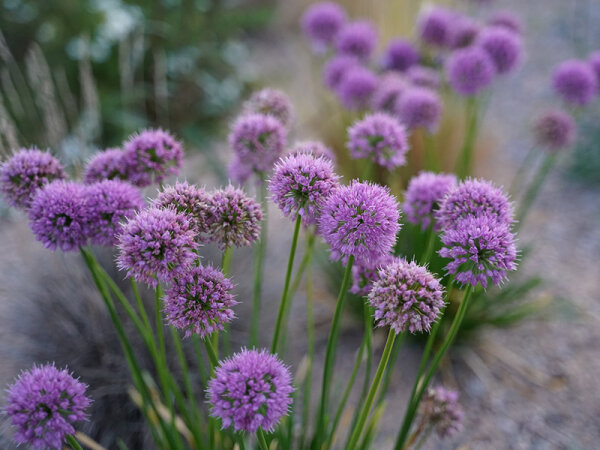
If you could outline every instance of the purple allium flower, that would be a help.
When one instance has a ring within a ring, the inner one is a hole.
[[[445,266],[448,274],[454,275],[456,281],[464,285],[469,284],[475,288],[479,283],[486,289],[490,280],[495,285],[499,285],[507,276],[508,271],[516,270],[516,263],[517,251],[515,246],[514,237],[507,224],[489,215],[484,214],[476,216],[469,216],[456,222],[450,227],[444,229],[441,239],[444,246],[438,253],[444,258],[453,259]]]
[[[74,423],[88,419],[85,411],[91,403],[85,392],[87,386],[76,379],[65,369],[59,370],[52,363],[40,366],[35,366],[30,370],[21,372],[13,385],[9,386],[7,393],[7,405],[4,412],[11,418],[11,422],[16,431],[14,438],[17,444],[29,444],[35,449],[44,449],[49,448],[62,449],[66,436],[76,434]]]
[[[347,146],[352,157],[356,159],[363,158],[369,158],[379,165],[387,168],[391,170],[406,163],[405,155],[409,148],[405,127],[394,117],[385,113],[376,113],[365,116],[362,120],[358,121],[349,128]]]
[[[442,114],[442,104],[437,93],[429,89],[425,88],[414,87],[406,90],[399,99],[396,108],[398,114],[402,122],[410,129],[425,128],[431,133],[437,131]]]
[[[596,76],[597,82],[597,83],[600,87],[600,51],[595,51],[590,54],[588,58],[588,61],[590,65]]]
[[[86,205],[89,211],[90,237],[92,243],[98,245],[113,246],[117,241],[117,235],[120,233],[123,221],[133,216],[137,210],[141,209],[146,205],[139,189],[126,182],[118,180],[105,180],[88,186],[85,193]]]
[[[288,149],[288,154],[296,155],[301,154],[310,154],[316,157],[322,157],[326,158],[335,163],[336,159],[335,154],[332,149],[328,147],[320,141],[301,141],[296,143]]]
[[[368,60],[377,42],[377,32],[375,27],[370,21],[364,20],[360,20],[354,22],[348,23],[343,26],[336,37],[336,47],[339,54],[353,56],[361,60]]]
[[[223,429],[233,425],[235,431],[256,432],[259,427],[268,432],[274,429],[282,416],[287,415],[292,401],[291,395],[293,391],[291,375],[288,368],[274,355],[269,353],[265,350],[260,351],[244,349],[225,360],[221,361],[209,383],[207,391],[211,408],[211,416],[221,418]]]
[[[513,223],[513,216],[512,205],[501,189],[496,187],[491,183],[485,180],[479,179],[467,179],[456,187],[450,190],[442,200],[438,210],[434,212],[435,217],[442,229],[446,229],[454,227],[459,220],[469,217],[487,216],[508,227]]]
[[[325,86],[332,90],[337,90],[342,80],[346,75],[349,70],[355,67],[360,66],[360,62],[353,56],[339,55],[330,59],[325,65],[323,71],[323,81]]]
[[[372,95],[371,102],[372,109],[376,111],[391,113],[395,113],[395,106],[402,93],[407,89],[408,84],[404,77],[394,72],[388,72],[379,77],[379,81]]]
[[[410,67],[417,63],[420,57],[419,53],[413,45],[412,43],[404,39],[397,38],[390,41],[383,55],[381,65],[384,70],[391,70],[403,72],[407,70]]]
[[[244,113],[248,114],[257,113],[272,116],[279,120],[286,128],[290,127],[293,121],[294,111],[290,100],[288,96],[280,90],[270,88],[266,88],[252,94],[252,96],[244,103],[243,107]]]
[[[233,150],[240,164],[246,166],[254,172],[265,172],[270,171],[274,163],[278,160],[282,153],[286,142],[286,129],[279,120],[271,116],[260,114],[248,114],[240,116],[233,124],[229,136],[229,143]]]
[[[423,66],[418,65],[414,65],[408,69],[406,73],[406,77],[409,83],[416,86],[428,88],[433,90],[437,90],[441,83],[440,77],[438,73],[433,69]]]
[[[486,22],[490,25],[495,26],[502,27],[509,30],[522,35],[523,25],[520,19],[513,13],[509,11],[498,11]]]
[[[65,172],[59,161],[48,152],[43,152],[37,149],[21,149],[0,166],[0,191],[9,205],[16,207],[27,209],[32,201],[38,189],[47,184],[55,180],[61,180],[66,177]]]
[[[519,34],[497,26],[484,28],[477,38],[477,45],[481,46],[488,54],[491,58],[498,74],[505,74],[515,69],[521,61],[523,54],[523,46],[521,38]]]
[[[83,175],[83,179],[84,183],[89,184],[102,181],[115,179],[128,180],[128,174],[134,171],[126,165],[125,154],[120,148],[109,148],[94,155],[86,165]]]
[[[352,254],[355,258],[357,264],[365,264],[376,261],[384,255],[389,254],[396,241],[396,235],[400,228],[399,221],[400,214],[398,205],[394,196],[390,194],[389,188],[375,184],[353,180],[349,185],[338,188],[324,203],[319,220],[319,229],[324,239],[330,245],[331,259],[346,259]]]
[[[251,167],[241,162],[237,156],[234,157],[228,167],[228,172],[229,178],[239,185],[243,184],[252,176],[253,172]]]
[[[119,237],[119,255],[117,261],[119,268],[127,271],[127,277],[132,277],[153,287],[157,286],[158,282],[169,282],[189,270],[196,258],[195,229],[186,215],[179,213],[172,209],[165,209],[152,207],[138,213],[124,224],[122,233]]]
[[[420,225],[423,230],[427,229],[434,220],[434,212],[438,207],[440,202],[449,191],[457,186],[457,179],[455,175],[451,174],[437,174],[430,172],[422,172],[410,180],[406,191],[402,208],[406,215],[407,221],[416,225]],[[437,223],[434,228],[439,229]]]
[[[352,268],[353,284],[350,289],[350,292],[362,296],[366,296],[371,290],[373,283],[378,279],[378,271],[381,267],[391,263],[395,259],[391,253],[383,256],[374,262],[369,262],[362,264],[354,264]]]
[[[552,84],[555,91],[567,104],[578,106],[584,106],[590,103],[592,99],[597,92],[598,86],[596,75],[594,71],[588,62],[575,60],[567,60],[558,65],[555,69],[552,75]]]
[[[440,386],[433,388],[428,388],[419,407],[420,413],[424,418],[428,424],[434,426],[438,435],[442,438],[449,438],[462,430],[464,414],[458,400],[458,392],[446,389]]]
[[[301,26],[304,33],[311,42],[314,50],[319,53],[323,52],[332,45],[339,31],[346,21],[346,13],[342,7],[338,4],[333,2],[320,2],[310,6],[303,15],[301,21]]]
[[[136,186],[143,187],[163,181],[169,175],[177,175],[182,165],[183,157],[182,144],[166,131],[159,129],[148,129],[130,137],[123,147],[125,153],[124,164],[128,171],[127,180]]]
[[[229,185],[225,189],[217,190],[212,195],[208,225],[208,230],[211,240],[217,243],[221,249],[234,246],[238,247],[249,246],[260,237],[261,222],[263,217],[260,204],[245,194],[242,190]]]
[[[576,141],[576,125],[574,119],[566,112],[557,109],[553,109],[545,112],[537,119],[534,125],[534,130],[537,143],[543,147],[551,151],[556,151],[570,146]]]
[[[320,209],[324,201],[338,186],[339,177],[335,174],[331,160],[306,153],[294,155],[290,155],[283,158],[276,164],[273,175],[269,182],[269,188],[273,202],[277,204],[285,216],[294,219],[298,213],[302,218],[302,222],[306,226],[316,224],[319,215]]]
[[[452,48],[455,49],[467,47],[475,41],[480,31],[480,27],[479,24],[467,16],[459,15],[455,20],[455,24],[453,25],[452,36]]]
[[[377,85],[377,76],[370,70],[360,66],[355,66],[347,71],[341,80],[337,92],[341,102],[347,109],[354,110],[364,109],[369,105],[370,99]]]
[[[474,46],[453,51],[447,61],[445,68],[449,82],[453,89],[460,94],[466,96],[472,96],[488,86],[493,81],[495,74],[495,66],[493,61],[486,51],[481,48]]]
[[[454,14],[447,10],[439,7],[428,7],[422,11],[418,18],[417,25],[418,29],[418,33],[422,41],[430,45],[441,47],[449,47],[452,43],[452,23],[454,19]]]
[[[380,268],[377,277],[368,296],[368,301],[375,311],[374,316],[378,327],[389,326],[398,334],[408,329],[411,333],[420,332],[429,332],[444,305],[443,296],[443,288],[439,281],[424,267],[412,262],[397,258],[391,263]]]
[[[231,308],[238,303],[231,292],[234,286],[230,279],[226,278],[222,272],[210,266],[200,266],[192,267],[173,280],[164,297],[166,317],[169,323],[178,329],[185,330],[186,337],[196,334],[203,338],[218,330],[223,330],[225,324],[231,321],[235,315]]]
[[[173,186],[167,186],[161,191],[153,202],[154,206],[161,208],[170,208],[179,213],[185,214],[201,236],[203,240],[207,237],[203,235],[208,233],[208,224],[210,215],[211,201],[211,195],[203,189],[195,185],[191,185],[186,182],[182,183],[178,182]]]
[[[90,232],[90,211],[87,205],[87,186],[77,183],[57,180],[38,190],[30,206],[29,213],[30,227],[37,239],[47,248],[53,250],[60,249],[64,251],[76,251],[79,246],[86,245]]]

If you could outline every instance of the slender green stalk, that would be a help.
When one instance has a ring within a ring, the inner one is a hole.
[[[130,282],[133,294],[136,301],[140,316],[143,322],[145,327],[149,330],[151,330],[151,326],[145,307],[141,298],[137,284],[134,278],[130,278]]]
[[[371,410],[372,405],[381,382],[383,375],[388,363],[396,336],[395,330],[390,329],[384,350],[377,369],[372,383],[361,411],[357,424],[354,428],[347,448],[352,449],[356,448],[363,429]]]
[[[260,240],[254,250],[254,277],[253,294],[250,335],[250,346],[254,347],[258,346],[259,323],[261,304],[262,278],[264,258],[266,253],[267,235],[268,211],[268,205],[266,195],[266,180],[263,173],[260,181],[259,198],[263,214],[263,218],[260,236]]]
[[[432,171],[436,173],[440,171],[440,167],[438,155],[436,154],[436,150],[434,136],[427,131],[428,130],[423,130],[424,142],[425,166],[426,170]]]
[[[517,195],[519,191],[522,186],[524,179],[525,173],[534,160],[539,154],[535,146],[531,146],[527,152],[523,161],[522,162],[513,179],[510,187],[509,192],[513,197]]]
[[[527,189],[518,210],[516,228],[521,227],[531,206],[537,197],[546,179],[548,174],[555,163],[559,152],[554,152],[552,153],[548,153],[539,168],[533,180]]]
[[[371,180],[373,173],[374,166],[374,162],[370,159],[366,159],[368,160],[361,160],[364,164],[362,173],[361,180],[367,181]]]
[[[66,438],[67,443],[75,450],[83,450],[81,446],[78,442],[75,437],[71,435],[67,435]]]
[[[468,286],[464,291],[464,295],[458,310],[455,316],[449,331],[440,348],[435,355],[429,368],[425,374],[422,382],[409,406],[401,429],[396,442],[395,449],[399,450],[403,449],[420,402],[424,393],[428,386],[441,360],[445,355],[448,349],[455,339],[467,311],[472,292],[472,287]]]
[[[266,439],[264,432],[261,427],[257,429],[256,434],[258,440],[259,446],[261,450],[268,450],[269,447],[268,447]]]
[[[437,238],[437,234],[434,228],[433,222],[428,228],[426,245],[422,255],[421,254],[420,263],[421,265],[425,265],[430,260],[434,250]]]
[[[344,409],[354,384],[357,375],[361,365],[367,340],[365,335],[360,345],[358,353],[356,357],[354,366],[340,402],[337,409],[331,429],[329,433],[329,438],[327,442],[326,448],[332,448],[335,438],[335,434]]]
[[[401,345],[404,340],[406,333],[401,333],[397,338],[394,343],[394,345],[388,366],[384,376],[380,390],[380,394],[378,399],[377,406],[383,403],[388,390],[391,379],[391,376],[401,349]]]
[[[271,348],[271,353],[277,353],[278,351],[279,338],[281,333],[281,326],[283,322],[283,318],[287,307],[287,303],[291,301],[291,296],[288,295],[293,266],[298,240],[302,220],[301,215],[298,214],[296,219],[294,232],[290,251],[289,255],[287,268],[283,291],[282,294],[275,328]]]
[[[337,349],[337,343],[339,335],[341,323],[341,318],[344,307],[347,291],[350,283],[352,268],[354,261],[354,256],[350,254],[347,264],[344,276],[337,300],[334,314],[327,343],[322,383],[321,397],[317,425],[317,430],[315,438],[315,448],[320,448],[325,436],[326,422],[326,413],[329,397],[329,391],[334,368]]]
[[[477,97],[473,96],[466,101],[466,129],[465,140],[458,159],[456,167],[456,173],[459,178],[463,179],[471,173],[472,167],[472,160],[474,147],[477,135],[479,118],[478,112],[478,104]]]
[[[211,377],[214,372],[215,368],[218,366],[219,360],[218,362],[218,357],[214,348],[212,344],[211,339],[207,337],[207,338],[203,339],[203,341],[209,358]]]
[[[236,440],[239,446],[240,450],[244,450],[246,449],[245,444],[245,439],[243,434],[242,433],[238,433],[236,436]]]

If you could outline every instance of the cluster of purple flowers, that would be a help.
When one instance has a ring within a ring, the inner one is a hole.
[[[430,388],[426,391],[420,406],[420,413],[424,422],[435,428],[437,434],[442,438],[450,438],[462,430],[462,425],[464,414],[458,400],[458,392],[446,389],[440,386],[434,388]]]
[[[455,175],[451,174],[437,174],[430,172],[422,172],[411,179],[405,192],[403,208],[407,221],[416,225],[420,225],[423,230],[427,229],[434,221],[434,215],[438,208],[441,201],[447,193],[457,185],[457,179]],[[439,224],[435,223],[434,226],[437,231],[440,227]]]

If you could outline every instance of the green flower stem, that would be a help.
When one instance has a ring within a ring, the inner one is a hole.
[[[434,228],[433,222],[428,228],[426,245],[423,254],[422,253],[419,263],[424,266],[430,260],[434,250],[437,238],[437,234]]]
[[[386,343],[372,383],[363,406],[357,423],[354,428],[347,448],[352,450],[356,448],[363,429],[368,417],[383,376],[390,358],[396,335],[396,331],[390,328]]]
[[[374,170],[374,162],[370,159],[366,159],[368,160],[361,160],[364,164],[362,173],[361,180],[366,181],[368,181],[372,178]]]
[[[424,152],[425,166],[426,170],[432,171],[436,173],[440,171],[439,157],[436,153],[435,141],[434,136],[424,129],[423,131],[424,147]]]
[[[250,333],[250,347],[258,347],[259,323],[261,304],[262,278],[265,253],[266,253],[267,237],[268,207],[266,189],[266,180],[263,173],[260,182],[259,198],[263,215],[263,219],[261,228],[260,239],[254,250],[254,277],[252,309]]]
[[[81,446],[73,435],[67,435],[66,438],[67,443],[75,450],[83,450]]]
[[[199,374],[202,385],[206,385],[208,380],[208,376],[206,372],[205,367],[203,356],[203,353],[201,349],[200,339],[197,334],[193,334],[192,341],[196,358],[196,362],[198,369]]]
[[[456,167],[456,173],[459,179],[463,179],[471,173],[472,167],[472,160],[475,143],[477,136],[479,122],[478,105],[477,97],[473,96],[468,99],[466,103],[466,110],[465,114],[466,120],[466,129],[465,140],[458,159]]]
[[[304,448],[304,443],[309,424],[311,401],[312,375],[314,359],[315,345],[314,301],[314,289],[312,273],[312,255],[314,247],[315,238],[314,233],[309,233],[307,238],[305,254],[306,264],[306,303],[307,325],[307,368],[302,390],[303,394],[302,399],[303,400],[301,422],[301,427],[302,431],[300,441],[300,448]],[[294,295],[295,289],[292,289],[290,295]],[[299,270],[305,270],[300,267]]]
[[[115,327],[125,354],[126,359],[134,380],[136,387],[142,398],[142,410],[148,422],[153,423],[149,416],[147,406],[149,405],[169,445],[163,444],[158,445],[173,449],[180,448],[180,439],[178,433],[166,424],[157,410],[136,358],[132,347],[129,341],[119,318],[112,299],[106,285],[103,280],[99,270],[100,267],[93,254],[89,249],[80,248],[80,251],[105,304],[108,310],[112,321]]]
[[[212,376],[214,373],[215,368],[217,367],[219,362],[217,354],[212,344],[210,337],[208,337],[204,339],[203,340],[209,359],[210,365],[210,375]]]
[[[341,318],[345,303],[346,295],[350,282],[354,259],[354,255],[349,255],[344,276],[337,300],[334,314],[327,343],[322,383],[321,397],[318,416],[315,448],[320,448],[325,436],[326,422],[326,413],[329,397],[329,391],[334,368],[337,349],[337,343],[339,335],[341,323]]]
[[[344,409],[354,384],[357,375],[362,362],[367,339],[366,333],[361,343],[358,353],[356,357],[354,366],[349,379],[341,400],[336,412],[329,435],[329,439],[325,448],[332,448],[335,438],[335,434]]]
[[[282,294],[276,323],[270,352],[274,354],[278,352],[278,347],[284,315],[287,307],[287,303],[291,302],[291,296],[288,295],[289,291],[291,277],[298,240],[302,220],[301,215],[298,214],[296,219],[295,226],[288,262],[284,286]]]
[[[468,286],[464,291],[464,295],[458,310],[455,316],[449,331],[440,348],[435,355],[429,368],[424,376],[423,381],[416,391],[416,392],[410,403],[395,445],[395,450],[400,450],[404,449],[405,443],[422,397],[430,382],[441,360],[444,356],[456,337],[466,313],[472,292],[472,287]],[[416,383],[420,381],[417,378]]]
[[[516,227],[518,228],[522,225],[531,206],[537,197],[551,169],[554,165],[558,156],[559,152],[554,152],[552,153],[548,153],[539,168],[533,180],[527,189],[518,210]]]
[[[258,428],[256,432],[256,435],[258,440],[259,446],[261,450],[268,450],[269,448],[267,444],[267,443],[264,431],[263,432],[262,428]]]
[[[141,298],[137,284],[134,278],[130,278],[130,282],[132,290],[139,312],[141,318],[143,322],[146,329],[151,330],[150,322],[145,307]]]
[[[387,370],[385,372],[381,387],[379,391],[380,393],[378,400],[377,405],[381,405],[385,401],[385,397],[387,393],[391,379],[391,376],[400,352],[401,345],[404,340],[406,333],[402,333],[396,338],[390,359]]]

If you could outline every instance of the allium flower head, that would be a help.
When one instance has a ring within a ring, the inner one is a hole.
[[[87,205],[87,186],[78,183],[59,180],[53,182],[38,190],[30,206],[29,213],[29,224],[37,240],[41,242],[47,248],[53,250],[60,249],[64,251],[77,251],[79,246],[86,245],[90,232],[90,211]]]
[[[266,88],[252,94],[252,96],[244,103],[243,108],[244,112],[248,114],[257,113],[272,116],[279,120],[285,127],[289,128],[293,121],[294,114],[292,105],[290,100],[286,94],[279,90],[270,88]]]
[[[247,114],[239,117],[233,124],[229,137],[229,143],[233,150],[240,164],[244,165],[254,172],[268,172],[281,155],[285,146],[286,138],[286,129],[279,120],[271,116],[262,114]]]
[[[496,26],[484,28],[477,38],[477,45],[481,46],[488,54],[491,58],[495,66],[497,74],[505,74],[515,69],[522,60],[523,52],[523,45],[520,35],[504,28]]]
[[[381,64],[383,69],[403,72],[418,62],[420,55],[412,43],[404,39],[397,38],[390,41],[383,55]]]
[[[440,386],[428,389],[425,394],[420,405],[420,413],[429,424],[435,427],[437,434],[442,438],[449,438],[462,430],[464,414],[458,400],[458,392],[446,389]]]
[[[304,153],[284,157],[276,164],[273,175],[270,180],[269,187],[272,199],[282,211],[285,216],[294,219],[298,213],[302,218],[302,222],[306,226],[316,224],[324,200],[338,187],[338,181],[339,177],[335,174],[331,160]]]
[[[238,303],[231,292],[234,286],[230,280],[224,276],[222,272],[210,266],[198,266],[194,265],[172,281],[164,296],[165,311],[168,322],[175,327],[185,331],[186,337],[196,334],[203,338],[218,330],[223,330],[225,324],[231,321],[235,315],[231,308]]]
[[[574,120],[571,115],[564,111],[556,109],[552,109],[543,113],[536,121],[534,125],[534,130],[537,143],[543,147],[551,151],[556,151],[573,145],[576,139],[576,125]]]
[[[598,86],[600,86],[600,51],[595,51],[590,54],[588,58],[588,61],[590,65],[596,76],[596,78]]]
[[[210,239],[222,248],[236,246],[236,247],[249,246],[259,238],[261,223],[263,215],[259,203],[249,197],[241,190],[230,185],[223,189],[215,191],[212,196],[208,226]]]
[[[432,90],[437,90],[441,83],[440,77],[436,71],[428,67],[423,66],[419,65],[414,65],[409,68],[406,72],[406,77],[408,82],[412,85],[431,89]]]
[[[430,45],[440,47],[449,47],[452,42],[452,23],[454,19],[454,15],[449,11],[445,9],[437,7],[430,7],[423,10],[419,16],[417,23],[418,33],[422,41]]]
[[[406,215],[406,220],[411,223],[421,226],[423,230],[427,229],[434,220],[433,215],[443,197],[452,189],[456,187],[457,183],[457,179],[455,175],[451,174],[437,174],[430,172],[422,172],[410,180],[406,191],[402,208]],[[437,223],[434,228],[439,229],[439,225]]]
[[[404,77],[394,72],[388,72],[379,77],[378,83],[372,95],[371,102],[372,110],[394,114],[396,104],[401,95],[407,89],[408,84]]]
[[[161,208],[170,208],[179,213],[185,214],[201,236],[203,240],[206,238],[205,233],[208,233],[208,226],[210,215],[211,199],[211,195],[202,188],[195,185],[191,185],[186,182],[178,182],[173,186],[167,186],[161,191],[153,202],[154,206]]]
[[[28,208],[37,190],[43,186],[55,180],[61,180],[66,177],[65,172],[59,161],[48,152],[43,152],[36,149],[21,149],[0,166],[0,191],[8,204],[15,207],[26,209]]]
[[[301,141],[297,142],[289,148],[287,153],[292,155],[305,154],[310,154],[318,158],[323,157],[328,159],[333,162],[335,162],[336,158],[335,154],[332,149],[331,149],[321,142],[319,141]]]
[[[361,120],[352,125],[348,131],[348,146],[351,156],[356,159],[363,158],[370,158],[377,164],[391,170],[406,163],[405,153],[409,150],[405,127],[394,117],[385,113],[375,113],[366,116]]]
[[[336,37],[336,47],[339,54],[353,56],[363,61],[368,60],[377,42],[377,32],[375,27],[370,21],[364,20],[360,20],[354,22],[348,23],[343,26]]]
[[[164,209],[152,207],[138,213],[124,224],[122,233],[119,237],[119,255],[117,261],[119,268],[127,271],[127,276],[132,277],[153,287],[157,286],[158,282],[169,282],[189,270],[196,257],[195,229],[185,214],[179,213],[172,209]]]
[[[83,177],[84,183],[89,184],[106,180],[118,179],[123,180],[128,180],[128,174],[135,172],[135,167],[131,168],[127,166],[128,161],[126,161],[124,152],[118,148],[109,148],[94,155],[87,164],[84,170]]]
[[[444,305],[442,284],[426,268],[413,262],[408,262],[403,259],[396,259],[389,264],[381,267],[378,272],[378,279],[374,282],[368,297],[368,301],[375,311],[374,316],[378,327],[389,326],[398,334],[406,330],[412,333],[419,332],[429,332]]]
[[[431,133],[436,131],[439,125],[442,113],[442,104],[437,93],[429,89],[425,88],[414,87],[406,90],[399,99],[396,108],[398,114],[402,122],[410,129],[425,128]]]
[[[124,220],[133,216],[137,210],[141,209],[146,205],[139,189],[126,182],[118,180],[105,180],[88,186],[85,195],[89,212],[90,236],[92,244],[111,246],[117,242],[117,236],[120,232]]]
[[[4,412],[11,418],[11,422],[16,431],[14,438],[17,444],[29,444],[35,449],[44,449],[48,448],[61,449],[67,435],[74,435],[76,431],[73,424],[87,419],[86,410],[92,402],[85,394],[86,385],[77,380],[65,369],[59,370],[53,365],[48,364],[41,366],[35,366],[30,370],[22,372],[13,384],[7,389],[7,405]]]
[[[567,60],[558,65],[555,69],[552,75],[552,84],[556,94],[560,97],[568,104],[576,106],[584,106],[590,103],[592,99],[597,92],[598,86],[596,75],[588,62],[575,60]]]
[[[345,77],[349,70],[360,65],[360,63],[356,57],[345,55],[338,55],[330,59],[325,65],[323,71],[323,81],[325,86],[332,90],[337,90],[343,78]]]
[[[381,267],[391,263],[394,259],[393,254],[387,254],[375,261],[369,262],[364,262],[360,264],[354,264],[352,268],[353,283],[350,289],[351,293],[363,296],[366,296],[371,290],[373,284],[378,278],[378,272]]]
[[[181,143],[166,131],[159,129],[148,129],[130,137],[123,147],[125,154],[124,161],[128,171],[127,180],[136,186],[143,187],[163,181],[168,175],[177,175],[183,163],[183,149]]]
[[[517,251],[515,246],[514,237],[506,223],[500,222],[492,216],[483,214],[476,216],[469,216],[456,222],[452,227],[445,228],[441,238],[444,247],[438,251],[442,257],[452,259],[445,267],[448,274],[454,275],[456,281],[464,285],[468,284],[475,287],[479,284],[486,288],[490,280],[494,285],[498,285],[507,278],[507,271],[516,270]]]
[[[211,416],[221,418],[223,429],[232,426],[237,431],[256,432],[259,427],[268,432],[274,429],[282,417],[288,413],[292,400],[291,395],[293,391],[291,376],[287,367],[274,355],[269,353],[265,350],[260,351],[243,349],[242,351],[221,362],[215,371],[214,377],[210,380],[207,391],[211,408]]]
[[[384,255],[389,254],[396,241],[396,235],[400,228],[398,220],[400,215],[398,205],[396,200],[387,187],[365,182],[354,180],[347,186],[340,187],[326,200],[321,212],[319,223],[319,229],[324,239],[330,246],[331,259],[347,259],[350,255],[354,256],[357,264],[364,264],[376,261]]]
[[[315,51],[322,54],[328,47],[332,45],[339,31],[346,21],[346,13],[340,5],[334,2],[324,1],[311,5],[302,16],[301,23],[302,30],[306,36],[311,42]]]
[[[496,187],[491,183],[485,180],[479,179],[467,179],[456,187],[450,190],[442,200],[439,208],[435,213],[435,217],[442,229],[452,228],[461,219],[469,217],[487,216],[508,227],[513,223],[513,215],[512,206],[506,195],[501,189]]]
[[[479,24],[469,17],[460,14],[455,20],[452,32],[452,48],[455,49],[467,47],[475,41],[480,31],[480,27]]]
[[[509,30],[522,35],[523,25],[520,19],[513,13],[509,11],[496,11],[492,16],[487,23],[490,25],[495,26],[502,27]]]
[[[360,66],[356,66],[349,69],[342,78],[337,90],[338,95],[341,102],[347,109],[354,110],[358,110],[366,108],[369,104],[372,95],[377,85],[377,76],[370,70]]]
[[[452,52],[445,65],[445,70],[450,84],[455,91],[460,94],[466,96],[471,96],[476,94],[488,86],[493,80],[496,72],[494,63],[486,51],[476,46],[472,46],[467,48],[457,50]]]

